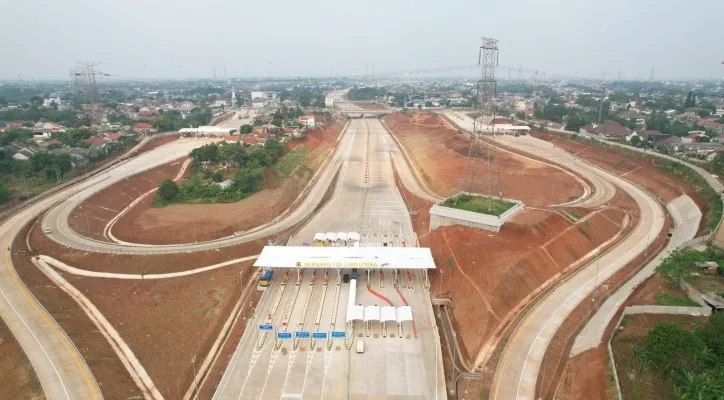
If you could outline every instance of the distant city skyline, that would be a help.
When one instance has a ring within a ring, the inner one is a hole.
[[[577,77],[648,80],[653,66],[655,79],[724,79],[724,48],[720,43],[719,15],[724,15],[724,1],[700,0],[695,5],[675,0],[616,0],[586,4],[573,0],[496,2],[452,0],[445,3],[413,0],[350,2],[323,0],[307,3],[286,0],[245,4],[228,0],[156,2],[108,0],[102,3],[80,0],[57,2],[30,0],[5,4],[0,19],[0,51],[4,56],[0,68],[0,80],[65,79],[76,61],[98,61],[112,79],[164,79],[211,78],[216,73],[217,78],[295,77],[341,75],[382,75],[391,72],[476,64],[481,35],[499,39],[501,65]],[[440,75],[475,76],[475,69],[436,73]],[[501,70],[500,78],[516,78],[516,71]],[[532,72],[526,71],[519,75],[528,79]]]

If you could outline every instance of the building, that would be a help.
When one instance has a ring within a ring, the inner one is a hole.
[[[252,108],[258,108],[265,107],[276,106],[279,98],[278,92],[261,91],[252,91],[251,96]]]
[[[585,125],[582,129],[584,133],[597,135],[609,140],[624,140],[631,134],[631,130],[615,121],[608,121],[600,125],[592,124]]]
[[[246,146],[253,146],[257,144],[257,138],[251,135],[242,135],[241,137],[242,143]]]
[[[316,126],[315,121],[315,116],[313,115],[305,115],[299,117],[298,120],[300,124],[308,128],[313,128]]]
[[[134,125],[134,130],[139,133],[142,134],[147,134],[154,130],[152,126],[151,125],[147,123],[142,122]]]
[[[48,108],[52,107],[54,103],[56,107],[61,105],[61,101],[60,97],[50,97],[48,98],[43,100],[43,107]]]
[[[706,136],[706,132],[702,131],[690,131],[688,135],[683,138],[682,137],[682,142],[685,143],[697,143],[702,142],[703,138]]]

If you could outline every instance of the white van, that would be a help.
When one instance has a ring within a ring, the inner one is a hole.
[[[356,344],[356,352],[359,353],[364,353],[364,341],[362,340],[358,340]]]
[[[45,234],[49,234],[53,232],[52,231],[50,228],[45,228],[44,231]]]

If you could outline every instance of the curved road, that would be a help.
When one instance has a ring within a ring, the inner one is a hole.
[[[553,337],[565,320],[579,304],[603,282],[645,250],[655,239],[663,227],[666,217],[662,208],[653,197],[625,179],[585,162],[577,162],[573,164],[563,164],[572,169],[586,170],[588,174],[596,176],[592,182],[603,181],[611,183],[629,194],[637,204],[640,211],[639,221],[631,233],[614,247],[581,269],[540,300],[527,314],[515,329],[502,354],[496,369],[491,392],[491,399],[534,399],[538,375],[547,348]],[[575,157],[549,143],[530,137],[519,137],[501,136],[500,141],[508,146],[521,151],[536,154],[548,159],[558,159],[563,160]],[[485,361],[487,355],[481,353],[475,363],[479,366]],[[467,123],[471,124],[471,119],[464,115],[458,117],[467,119]]]
[[[158,246],[146,245],[127,245],[97,241],[80,236],[69,227],[67,219],[73,209],[83,201],[95,193],[125,178],[186,155],[193,149],[211,141],[204,139],[182,139],[157,148],[120,164],[84,181],[53,194],[22,210],[0,226],[0,247],[3,253],[0,257],[0,315],[22,347],[36,372],[46,395],[50,399],[97,399],[102,397],[96,381],[75,346],[18,277],[11,260],[12,241],[24,226],[49,209],[42,221],[42,227],[51,229],[50,238],[62,245],[86,251],[132,254],[178,253],[211,249],[241,243],[272,234],[292,226],[314,211],[343,161],[342,155],[350,151],[353,141],[353,135],[347,135],[343,132],[339,147],[301,204],[284,219],[256,231],[208,242]],[[405,162],[395,164],[403,181],[413,192],[428,196],[417,184],[413,174]],[[391,145],[389,151],[396,160],[402,160],[399,151],[390,138]]]

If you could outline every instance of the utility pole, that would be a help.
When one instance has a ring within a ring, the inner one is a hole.
[[[604,76],[604,81],[602,82],[601,93],[601,98],[599,106],[598,119],[597,117],[598,124],[601,124],[602,120],[602,116],[603,104],[605,99],[606,91],[605,81],[605,77]]]
[[[478,90],[479,108],[482,120],[485,115],[490,115],[490,133],[495,137],[495,110],[494,101],[497,90],[497,83],[495,75],[495,71],[498,64],[498,39],[483,37],[482,44],[479,49],[479,64],[481,68],[481,76],[478,82]],[[471,144],[468,155],[468,161],[461,181],[460,192],[472,193],[477,171],[480,167],[479,156],[485,153],[487,166],[488,208],[492,208],[492,197],[494,192],[500,193],[500,186],[498,178],[496,162],[492,158],[492,146],[486,146],[476,131],[474,123]]]

